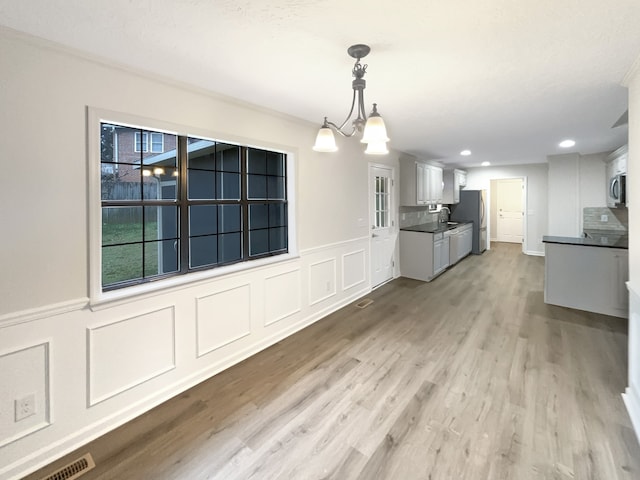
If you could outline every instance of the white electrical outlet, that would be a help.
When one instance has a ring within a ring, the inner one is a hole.
[[[600,220],[602,221],[600,222],[608,222],[608,215],[606,214],[601,214]]]
[[[21,398],[15,400],[15,421],[17,422],[36,414],[36,410],[35,401],[35,394],[32,393]]]

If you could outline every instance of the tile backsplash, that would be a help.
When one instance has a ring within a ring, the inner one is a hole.
[[[399,227],[404,228],[421,224],[437,222],[438,220],[438,213],[429,212],[427,207],[415,207],[401,206],[399,209]]]
[[[624,208],[590,207],[585,207],[583,211],[583,229],[588,230],[603,230],[624,232],[628,232],[628,210]]]

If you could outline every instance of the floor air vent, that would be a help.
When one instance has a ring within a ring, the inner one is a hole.
[[[357,308],[361,308],[362,309],[368,306],[373,303],[373,300],[369,299],[363,299],[355,305]]]
[[[95,463],[90,453],[87,453],[75,461],[65,466],[53,473],[41,479],[43,480],[72,480],[78,478],[95,467]]]

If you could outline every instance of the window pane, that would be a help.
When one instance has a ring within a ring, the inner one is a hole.
[[[208,265],[213,265],[218,263],[217,250],[217,235],[213,235],[209,236],[191,238],[189,242],[190,246],[190,267],[196,267]]]
[[[268,245],[269,238],[267,228],[262,230],[251,230],[249,233],[249,245],[250,255],[253,256],[269,252],[269,243]]]
[[[274,251],[286,249],[287,245],[287,229],[283,227],[279,227],[277,228],[270,228],[269,233],[270,251]]]
[[[241,232],[242,228],[241,208],[240,205],[222,205],[218,207],[218,213],[219,229],[220,233]]]
[[[269,226],[268,208],[268,204],[253,204],[249,206],[249,228],[252,230],[266,228]]]
[[[248,175],[248,198],[253,199],[267,199],[267,183],[266,181],[267,177],[262,175]]]
[[[271,152],[267,152],[267,169],[266,173],[269,175],[280,176],[284,176],[284,155],[279,153]]]
[[[144,241],[157,240],[163,240],[176,239],[178,236],[178,211],[177,207],[171,206],[150,206],[144,208],[145,218]]]
[[[240,173],[240,148],[239,146],[223,144],[217,144],[216,151],[217,149],[217,158],[216,167],[218,171],[233,172]]]
[[[266,161],[266,151],[249,148],[248,151],[248,164],[247,166],[249,174],[267,174]]]
[[[117,161],[116,148],[116,126],[111,124],[101,123],[101,162],[113,162]]]
[[[286,226],[287,224],[286,204],[269,204],[269,227],[280,226]]]
[[[232,233],[228,234],[223,234],[219,235],[219,263],[227,263],[237,261],[242,258],[242,239],[240,233]]]
[[[158,242],[158,274],[165,274],[179,271],[180,267],[179,258],[179,249],[180,241],[176,239],[177,240],[166,240]]]
[[[111,245],[127,243],[140,242],[143,240],[142,233],[142,207],[102,207],[102,245]]]
[[[140,200],[141,196],[140,169],[133,169],[128,166],[118,165],[117,169],[112,165],[102,164],[109,167],[109,169],[102,169],[101,176],[101,200]],[[123,171],[126,166],[128,171]]]
[[[268,199],[285,199],[284,177],[267,176],[268,188]]]
[[[170,167],[163,167],[164,173],[159,176],[159,185],[160,189],[158,199],[169,200],[177,200],[177,193],[178,171],[176,168]]]
[[[235,200],[240,200],[240,175],[236,173],[229,173],[221,172],[216,174],[217,182],[217,191],[220,199]]]
[[[106,286],[125,281],[138,279],[142,278],[142,243],[114,246],[107,246],[102,248],[102,285]]]
[[[216,143],[212,141],[189,138],[188,149],[188,169],[203,169],[212,171],[215,170],[215,149]]]
[[[189,199],[215,199],[215,172],[211,171],[197,170],[188,170],[188,195]]]
[[[217,205],[199,205],[189,207],[189,235],[191,236],[208,235],[217,233],[218,218]]]

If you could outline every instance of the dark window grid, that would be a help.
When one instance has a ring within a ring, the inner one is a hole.
[[[242,230],[238,232],[226,232],[222,235],[240,233],[241,249],[242,254],[240,259],[228,263],[236,263],[258,258],[277,255],[288,250],[288,238],[285,238],[285,246],[281,249],[254,255],[249,255],[249,205],[254,204],[285,204],[285,219],[288,194],[286,178],[286,155],[283,159],[283,175],[263,174],[255,174],[266,177],[284,178],[284,199],[248,199],[248,147],[240,147],[240,172],[233,170],[217,169],[217,161],[213,170],[208,169],[192,168],[188,166],[187,141],[188,137],[178,137],[177,139],[177,169],[179,173],[177,184],[177,200],[145,200],[143,195],[144,189],[144,182],[141,177],[140,187],[142,200],[124,201],[102,201],[103,207],[114,206],[177,206],[179,218],[178,223],[178,237],[162,239],[177,241],[180,247],[179,254],[179,268],[176,272],[123,282],[109,286],[103,286],[104,291],[131,285],[145,283],[159,279],[183,274],[193,271],[211,268],[211,265],[193,268],[189,266],[189,243],[180,239],[189,237],[182,232],[188,232],[188,207],[194,205],[241,205]],[[242,181],[240,182],[241,194],[241,200],[203,199],[188,199],[187,191],[188,173],[190,169],[197,170],[233,173],[239,173]],[[144,152],[140,152],[140,161],[129,165],[138,166],[143,164]],[[266,228],[288,228],[288,224],[285,220],[283,225]],[[145,253],[143,240],[143,262]],[[227,263],[217,263],[215,265],[222,265]],[[145,214],[143,207],[143,223]],[[271,247],[269,238],[269,251]]]
[[[269,190],[269,183],[268,178],[280,178],[284,179],[283,186],[283,199],[287,199],[288,197],[287,185],[286,178],[286,174],[282,175],[278,175],[257,173],[251,173],[245,176],[246,181],[242,183],[246,183],[246,191],[248,196],[248,189],[249,175],[265,178],[266,184],[266,199],[260,199],[254,198],[247,200],[251,202],[255,201],[264,203],[271,200],[286,203],[286,201],[278,198],[271,199],[271,193]],[[286,173],[286,160],[283,167]]]
[[[263,231],[269,231],[278,228],[288,228],[288,222],[284,221],[284,225],[271,225],[271,210],[269,206],[274,204],[285,205],[286,207],[287,202],[282,200],[248,200],[246,203],[246,210],[248,214],[251,205],[267,205],[267,227],[249,229],[248,222],[245,230],[246,234],[246,238],[245,242],[248,250],[249,246],[249,242],[248,240],[250,232]],[[266,257],[280,254],[288,249],[288,238],[286,239],[284,248],[273,250],[272,248],[270,235],[267,235],[267,252],[252,255],[247,251],[248,258],[256,259],[257,258]]]

